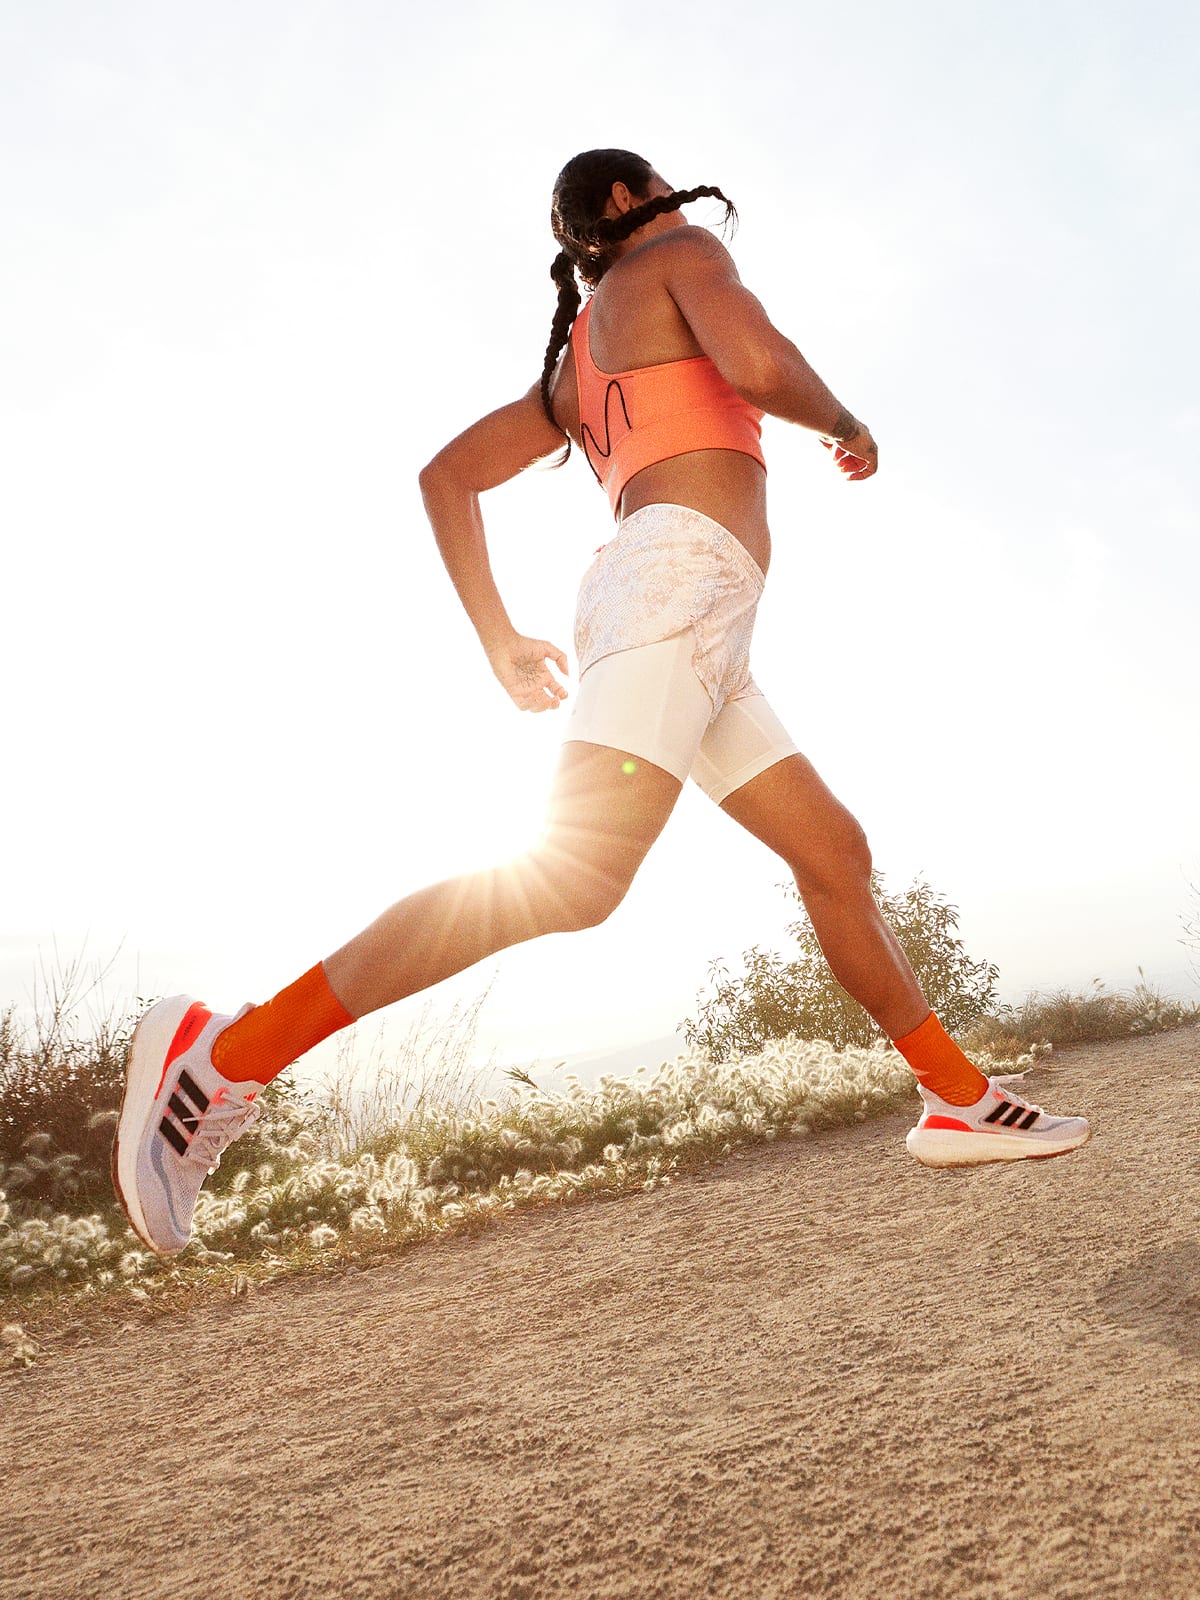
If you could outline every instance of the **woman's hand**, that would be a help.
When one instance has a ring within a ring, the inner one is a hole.
[[[519,709],[538,712],[557,708],[567,696],[567,691],[549,669],[546,661],[552,661],[564,675],[567,671],[567,660],[562,651],[547,641],[514,634],[511,638],[487,649],[488,659],[497,678]]]
[[[843,476],[854,482],[872,476],[878,469],[878,451],[875,442],[867,429],[860,425],[857,431],[841,441],[822,436],[821,443],[834,453],[834,460]]]

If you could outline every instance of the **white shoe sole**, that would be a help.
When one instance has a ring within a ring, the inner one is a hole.
[[[1080,1147],[1091,1137],[1090,1126],[1081,1131],[1052,1140],[1039,1141],[998,1133],[985,1134],[950,1130],[912,1128],[906,1138],[906,1147],[916,1160],[927,1167],[946,1168],[1031,1159],[1043,1159],[1067,1153]]]
[[[112,1180],[117,1196],[136,1235],[149,1249],[166,1258],[178,1253],[165,1251],[151,1239],[138,1197],[136,1177],[141,1137],[162,1076],[165,1057],[184,1017],[195,1001],[189,996],[177,996],[162,1001],[150,1008],[137,1024],[131,1043],[129,1067],[111,1159]]]

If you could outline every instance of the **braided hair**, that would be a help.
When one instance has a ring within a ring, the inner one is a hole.
[[[702,197],[712,196],[725,203],[725,222],[736,222],[737,210],[717,186],[700,186],[645,201],[615,220],[603,215],[614,184],[622,181],[636,198],[647,193],[655,171],[648,162],[631,152],[617,149],[599,149],[578,154],[563,169],[555,183],[551,211],[551,228],[561,248],[549,271],[559,295],[541,375],[541,399],[546,416],[557,427],[550,400],[550,380],[582,302],[576,276],[591,292],[614,261],[614,248],[647,222]],[[570,438],[557,464],[561,465],[570,456]]]

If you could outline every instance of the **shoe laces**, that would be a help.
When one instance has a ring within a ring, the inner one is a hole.
[[[214,1097],[208,1108],[203,1114],[187,1149],[187,1159],[196,1161],[206,1166],[210,1174],[217,1170],[224,1150],[247,1130],[262,1112],[257,1100],[228,1095],[224,1090],[221,1098]]]
[[[1008,1084],[1022,1076],[1013,1074],[992,1079],[1003,1097],[1012,1103],[1035,1111],[1040,1115],[1044,1115],[1043,1108],[1013,1091]]]

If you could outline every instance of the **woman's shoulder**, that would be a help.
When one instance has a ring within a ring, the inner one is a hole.
[[[689,225],[667,231],[648,240],[625,259],[631,261],[640,257],[649,260],[663,260],[703,262],[728,262],[732,260],[729,251],[722,241],[705,226]]]
[[[678,292],[697,294],[738,280],[738,272],[725,245],[705,227],[674,227],[671,231],[649,239],[610,268],[600,284],[600,298],[605,298],[605,284],[611,279],[607,294],[616,301],[625,301],[631,292],[639,300],[657,293],[672,300]]]

